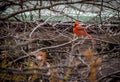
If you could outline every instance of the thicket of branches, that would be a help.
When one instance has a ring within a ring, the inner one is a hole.
[[[47,74],[42,71],[52,69],[57,70],[57,75],[53,75],[54,79],[55,78],[63,80],[59,82],[87,82],[91,81],[100,82],[116,82],[120,80],[120,27],[120,0],[45,0],[38,0],[34,1],[30,0],[2,0],[0,3],[0,81],[29,81],[31,77],[32,79],[30,80],[35,81],[39,78],[43,80],[48,79],[52,76]],[[86,27],[88,33],[92,35],[94,39],[92,41],[87,37],[79,37],[73,34],[72,30],[74,21],[79,21],[79,23]],[[46,52],[47,56],[47,63],[48,61],[51,67],[45,67],[47,66],[40,67],[36,65],[36,59],[32,53],[37,51],[41,51]],[[97,14],[86,21],[81,20],[78,18],[82,15],[81,12],[86,14],[88,13]],[[53,13],[52,15],[48,14],[50,16],[46,19],[42,19],[44,9],[46,14],[48,11]],[[58,21],[52,20],[57,18],[60,16],[64,18]],[[75,16],[71,15],[72,9],[76,12]],[[29,11],[29,16],[25,13]],[[63,5],[63,8],[59,7],[59,6]],[[105,12],[111,12],[106,14]],[[65,12],[69,11],[70,13]],[[10,8],[10,12],[8,12]],[[50,81],[53,82],[55,81]]]

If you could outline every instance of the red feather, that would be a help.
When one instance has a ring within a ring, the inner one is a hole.
[[[87,33],[86,28],[80,25],[79,24],[77,20],[74,24],[73,30],[73,34],[74,33],[79,36],[81,36],[85,35],[89,37],[90,39],[94,39],[93,38],[90,34]]]

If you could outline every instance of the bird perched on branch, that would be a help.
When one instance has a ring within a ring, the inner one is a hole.
[[[93,37],[89,34],[87,32],[85,27],[81,26],[78,22],[77,20],[74,24],[73,31],[73,33],[77,35],[78,36],[83,36],[84,35],[89,37],[87,38],[93,39]]]

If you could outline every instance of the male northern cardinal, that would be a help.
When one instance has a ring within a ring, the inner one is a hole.
[[[80,25],[79,24],[77,20],[74,24],[73,30],[73,34],[74,33],[79,36],[81,36],[85,35],[89,37],[91,39],[93,39],[93,37],[87,33],[86,28]]]

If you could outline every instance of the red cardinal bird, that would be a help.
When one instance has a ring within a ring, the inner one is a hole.
[[[77,20],[74,24],[73,33],[74,33],[79,36],[83,36],[84,35],[88,36],[90,39],[93,39],[93,37],[87,33],[86,28],[80,25],[79,24]]]

